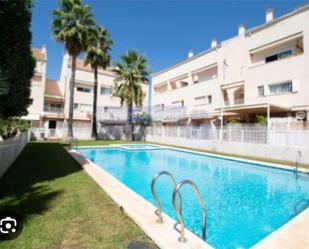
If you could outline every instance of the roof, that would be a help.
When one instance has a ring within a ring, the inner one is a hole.
[[[211,52],[216,50],[217,49],[221,47],[221,45],[217,45],[216,47],[212,48],[210,48],[195,55],[191,57],[181,61],[173,65],[162,70],[152,74],[152,77],[156,76],[172,69],[184,64],[188,62],[204,55]]]
[[[35,59],[39,61],[45,61],[46,59],[46,53],[43,52],[42,49],[36,48],[32,48],[32,52]]]
[[[56,80],[53,80],[47,79],[45,85],[45,96],[50,97],[63,98],[64,96],[62,94],[58,84]]]
[[[250,29],[246,31],[246,35],[249,35],[259,31],[263,29],[273,25],[279,22],[295,15],[303,12],[307,10],[309,10],[309,4],[305,4],[305,5],[300,6],[289,12],[283,15],[273,19],[274,20],[264,23],[263,24],[256,27]]]
[[[250,36],[250,35],[263,29],[273,25],[279,22],[295,15],[303,12],[307,10],[309,10],[309,4],[305,4],[305,5],[299,7],[283,15],[273,19],[272,21],[264,23],[263,24],[256,27],[250,29],[245,32],[246,36]],[[177,67],[195,59],[221,47],[221,44],[218,44],[215,48],[211,48],[201,52],[187,59],[181,61],[175,64],[160,71],[153,73],[153,77],[163,73]],[[233,37],[226,40],[226,41],[234,38],[239,36],[235,36]]]
[[[231,106],[227,106],[223,107],[223,110],[223,111],[232,112],[240,114],[243,113],[247,114],[250,113],[263,113],[267,112],[267,108],[269,107],[270,112],[277,112],[288,111],[291,109],[267,103],[260,103],[258,104],[244,104]],[[220,111],[222,108],[216,108],[216,110]]]

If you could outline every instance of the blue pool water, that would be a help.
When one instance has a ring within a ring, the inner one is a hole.
[[[287,222],[303,210],[309,206],[309,175],[302,174],[296,179],[294,172],[256,165],[243,162],[171,149],[145,149],[141,147],[137,150],[130,150],[114,147],[109,148],[80,148],[79,150],[84,156],[92,161],[144,198],[154,204],[150,188],[150,184],[154,175],[160,171],[167,170],[173,174],[177,182],[186,179],[191,179],[196,183],[201,193],[207,208],[207,242],[215,248],[221,249],[230,248],[249,248]],[[201,210],[190,186],[186,186],[181,190],[183,201],[183,214],[186,227],[201,237]],[[176,215],[171,203],[172,187],[167,178],[161,177],[157,182],[156,189],[164,212],[176,220]]]

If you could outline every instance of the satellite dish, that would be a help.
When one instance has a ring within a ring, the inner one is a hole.
[[[298,111],[296,114],[297,121],[298,120],[304,120],[306,117],[306,112],[304,111]]]

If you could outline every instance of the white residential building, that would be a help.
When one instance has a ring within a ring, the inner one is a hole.
[[[32,79],[31,86],[30,99],[31,97],[31,103],[28,109],[28,115],[22,118],[31,122],[31,127],[39,127],[43,124],[41,122],[42,118],[44,102],[44,95],[46,78],[47,60],[47,54],[46,47],[42,45],[42,48],[33,48],[32,51],[34,57],[36,61],[36,66],[34,75]]]
[[[246,30],[244,25],[240,23],[237,35],[220,43],[213,39],[209,49],[195,55],[190,51],[186,60],[180,62],[153,75],[152,82],[152,110],[155,120],[168,124],[189,124],[198,125],[211,123],[216,124],[221,123],[221,115],[225,123],[232,119],[237,119],[242,122],[251,123],[256,122],[256,114],[270,115],[272,123],[283,121],[285,125],[293,124],[295,125],[302,124],[308,114],[309,106],[309,72],[308,68],[309,56],[307,45],[309,44],[309,5],[305,5],[275,19],[272,8],[266,10],[265,23],[257,27]],[[299,119],[303,122],[295,122]]]
[[[69,87],[71,76],[71,60],[68,54],[64,55],[63,60],[60,77],[59,81],[46,79],[46,48],[38,49],[34,48],[33,52],[37,62],[36,74],[33,78],[31,89],[31,97],[34,103],[28,108],[29,115],[25,118],[31,121],[32,128],[38,128],[44,131],[44,136],[51,137],[61,137],[65,136],[64,132],[67,125],[69,114],[69,104],[70,92]],[[80,127],[90,127],[92,120],[93,101],[94,75],[90,66],[85,66],[83,59],[78,58],[76,64],[75,84],[74,95],[74,111],[73,126],[77,128]],[[97,116],[98,122],[105,125],[124,124],[127,117],[127,110],[125,106],[121,106],[119,97],[112,97],[112,89],[115,77],[110,67],[105,70],[98,69],[98,109]],[[148,85],[142,85],[145,96],[144,101],[145,106],[148,102]]]

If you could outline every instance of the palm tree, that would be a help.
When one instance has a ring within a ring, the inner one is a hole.
[[[137,107],[141,107],[143,102],[144,96],[141,83],[148,83],[150,74],[150,70],[148,68],[147,61],[145,57],[135,50],[128,50],[126,53],[120,56],[120,62],[116,63],[113,72],[115,73],[116,77],[114,81],[113,95],[119,97],[121,101],[121,105],[126,104],[128,109],[128,123],[131,128],[131,140],[133,140],[133,132],[134,128],[133,121],[133,107],[134,103]]]
[[[72,70],[70,84],[69,116],[68,129],[68,137],[73,138],[73,116],[74,94],[75,77],[76,65],[76,59],[80,53],[86,50],[87,46],[89,30],[94,27],[95,23],[94,17],[91,11],[90,6],[82,4],[81,0],[62,0],[61,5],[59,9],[55,9],[52,13],[54,17],[52,24],[53,34],[54,39],[59,42],[63,42],[67,51],[72,58]]]
[[[97,109],[97,100],[98,78],[98,68],[106,69],[106,68],[110,63],[110,57],[109,52],[112,42],[109,37],[109,34],[107,30],[101,27],[95,27],[89,35],[89,45],[87,49],[87,52],[85,61],[85,65],[90,64],[94,72],[94,89],[93,102],[92,135],[93,138],[97,139],[97,115],[96,117]]]

